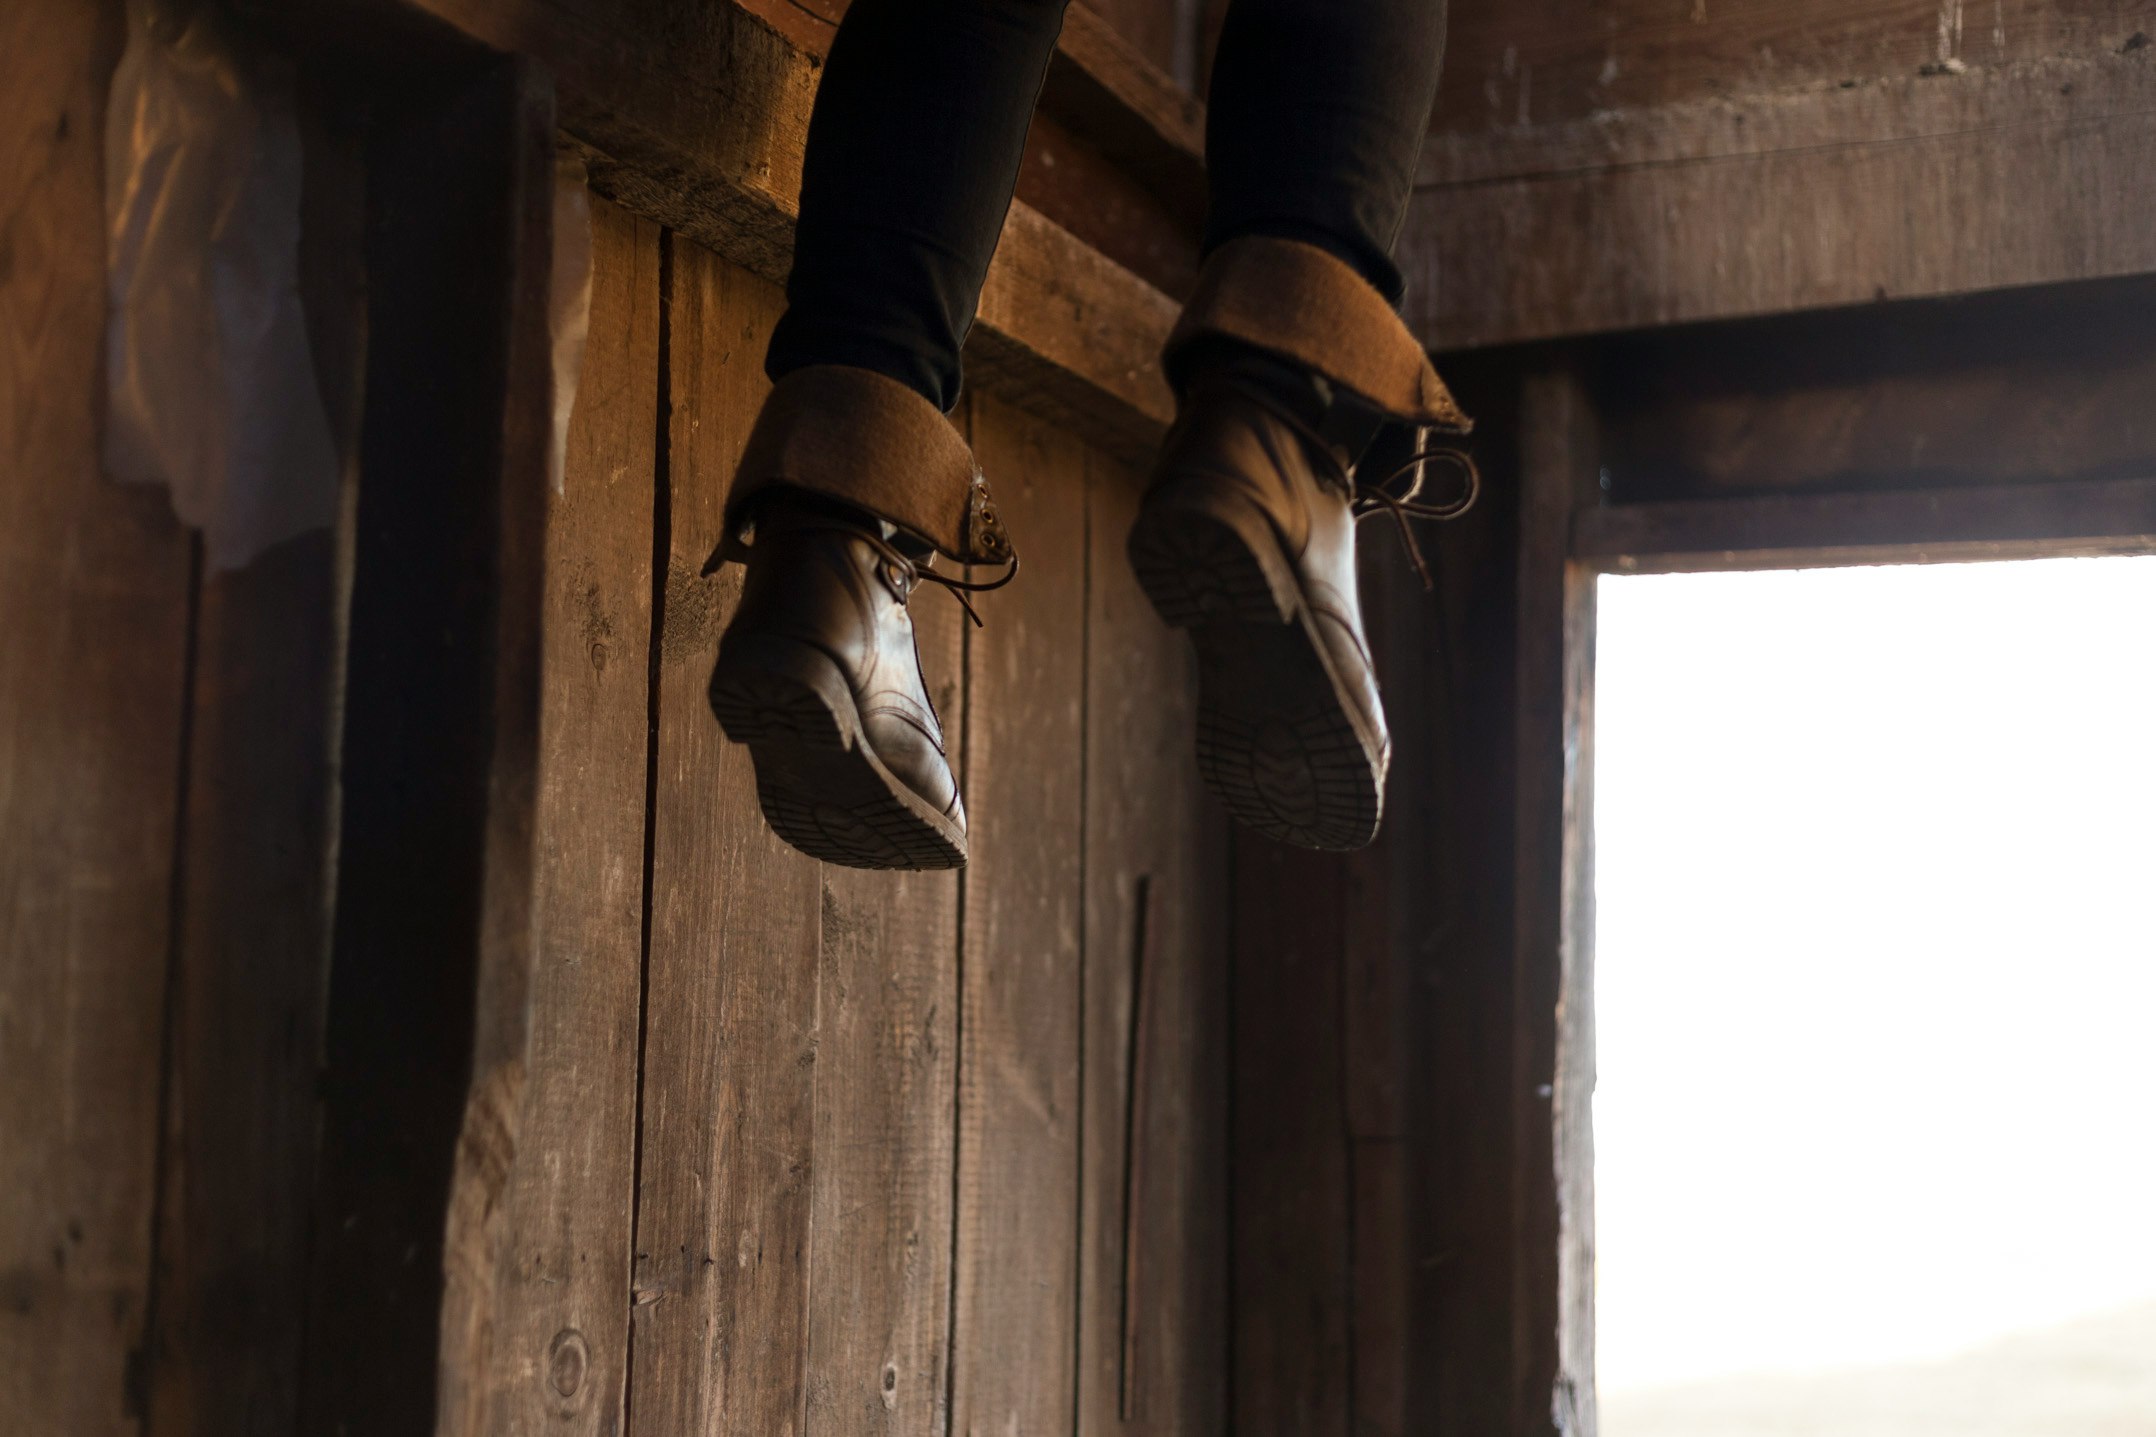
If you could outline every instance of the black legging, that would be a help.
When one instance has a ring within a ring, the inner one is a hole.
[[[834,40],[810,126],[788,309],[773,335],[765,366],[774,379],[803,366],[830,362],[867,368],[905,383],[947,411],[959,397],[961,350],[1014,188],[1028,125],[1061,25],[1066,0],[854,0]],[[1397,305],[1405,286],[1390,254],[1403,221],[1442,60],[1445,0],[1233,0],[1222,32],[1208,104],[1209,214],[1205,250],[1247,233],[1293,238],[1321,246],[1352,265]]]

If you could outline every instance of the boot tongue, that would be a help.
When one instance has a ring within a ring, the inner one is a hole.
[[[1228,339],[1211,341],[1216,348],[1192,365],[1199,379],[1218,378],[1256,394],[1264,402],[1292,416],[1325,441],[1345,469],[1352,469],[1386,422],[1385,416],[1350,391],[1339,389],[1321,375],[1288,360]]]

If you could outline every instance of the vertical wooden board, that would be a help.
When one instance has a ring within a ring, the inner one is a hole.
[[[947,1415],[958,983],[958,876],[884,873],[825,866],[822,871],[822,955],[812,1177],[808,1430],[817,1437],[941,1437]],[[962,763],[964,613],[949,596],[923,585],[910,604],[925,673],[955,764]]]
[[[1351,1194],[1352,1430],[1360,1437],[1389,1437],[1409,1431],[1414,1414],[1414,1281],[1421,1262],[1411,1203],[1410,1087],[1413,1081],[1411,1013],[1423,965],[1429,961],[1429,898],[1437,873],[1436,831],[1445,808],[1432,792],[1431,778],[1447,735],[1437,703],[1438,611],[1389,531],[1365,530],[1359,580],[1394,746],[1382,829],[1372,847],[1345,858],[1342,1034],[1344,1101]]]
[[[150,1267],[162,1018],[166,986],[183,722],[190,576],[189,544],[158,493],[114,487],[100,473],[99,427],[105,304],[102,146],[106,90],[120,41],[119,4],[27,0],[0,11],[0,481],[0,1207],[0,1410],[25,1437],[90,1437],[136,1430],[146,1395],[139,1381]]]
[[[1412,617],[1400,618],[1401,586],[1391,585],[1377,597],[1379,650],[1391,693],[1402,693],[1400,734],[1420,734],[1430,748],[1397,754],[1392,800],[1400,863],[1390,867],[1396,888],[1394,940],[1418,959],[1411,997],[1413,1101],[1404,1110],[1414,1147],[1408,1188],[1415,1226],[1412,1379],[1416,1420],[1444,1432],[1512,1432],[1511,1371],[1517,1291],[1512,930],[1517,462],[1509,446],[1518,429],[1516,397],[1507,370],[1454,375],[1479,426],[1474,450],[1489,480],[1482,502],[1460,522],[1432,527],[1423,535],[1438,587],[1405,603]]]
[[[700,574],[722,535],[724,492],[768,385],[761,368],[765,342],[783,304],[778,289],[689,244],[674,245],[669,307],[668,569],[658,634],[656,755],[629,1418],[632,1432],[658,1437],[804,1431],[808,1277],[822,873],[818,864],[778,841],[761,818],[748,752],[727,742],[708,708],[706,689],[718,639],[740,593],[740,567]]]
[[[312,1230],[300,1429],[307,1432],[408,1431],[441,1419],[444,1432],[465,1433],[493,1329],[489,1297],[528,1038],[543,547],[551,401],[544,280],[550,268],[554,123],[551,83],[525,62],[501,59],[378,96],[367,125],[367,375],[344,699],[335,933],[320,1088],[324,1119]]]
[[[176,961],[151,1390],[158,1431],[258,1437],[289,1433],[296,1418],[309,1213],[314,1166],[322,1002],[327,973],[338,602],[333,535],[314,534],[280,545],[242,571],[207,580],[200,605],[178,957]]]
[[[1086,452],[1074,437],[978,394],[971,408],[975,449],[1025,564],[1018,581],[982,605],[986,627],[972,633],[968,661],[966,767],[972,851],[964,889],[951,1433],[956,1437],[1067,1432],[1073,1424],[1080,1113],[1080,952],[1085,648]]]
[[[206,577],[199,598],[178,941],[161,1183],[149,1427],[167,1437],[287,1437],[296,1423],[330,927],[338,720],[349,525],[282,544],[240,571]],[[364,361],[364,172],[357,129],[328,102],[302,105],[306,182],[302,208],[301,281],[317,376],[352,498]]]
[[[526,1106],[510,1177],[503,1260],[495,1278],[502,1321],[492,1345],[485,1430],[498,1433],[618,1434],[627,1364],[629,1264],[641,968],[655,431],[658,401],[660,236],[657,226],[594,200],[592,298],[588,344],[567,444],[563,487],[548,517],[538,804],[538,945]]]
[[[1142,477],[1112,460],[1093,455],[1089,505],[1085,878],[1084,1180],[1081,1197],[1080,1433],[1213,1433],[1226,1425],[1227,1072],[1224,832],[1212,819],[1194,764],[1195,667],[1186,638],[1159,622],[1130,571],[1124,548],[1143,489]]]
[[[1592,716],[1593,575],[1568,560],[1575,511],[1598,502],[1599,441],[1592,403],[1577,372],[1562,364],[1528,378],[1522,392],[1522,475],[1518,571],[1519,633],[1516,676],[1516,786],[1514,974],[1519,1031],[1515,1078],[1521,1283],[1516,1323],[1515,1391],[1517,1431],[1592,1437],[1596,1416],[1592,1364],[1593,1273],[1591,1096],[1593,1084],[1590,737],[1581,728]]]
[[[1345,872],[1341,857],[1295,850],[1240,832],[1235,842],[1233,1205],[1234,1209],[1234,1431],[1262,1437],[1346,1437],[1351,1406],[1353,1333],[1353,1178],[1345,1112],[1343,1026]]]

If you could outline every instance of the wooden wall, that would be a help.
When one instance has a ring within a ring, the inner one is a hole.
[[[782,304],[775,287],[602,205],[594,356],[576,412],[565,506],[554,523],[542,831],[550,845],[531,1115],[542,1129],[519,1149],[513,1334],[495,1343],[493,1429],[541,1431],[570,1410],[584,1431],[765,1431],[1205,1431],[1224,1403],[1225,1136],[1224,915],[1187,746],[1188,662],[1139,598],[1119,559],[1138,477],[1064,433],[982,397],[963,416],[1027,560],[1024,581],[987,602],[979,631],[936,594],[918,603],[924,659],[963,766],[975,855],[963,876],[870,874],[825,868],[778,844],[757,814],[747,756],[717,732],[702,693],[740,572],[701,573],[718,539],[724,488],[764,389],[762,343]]]
[[[1071,437],[985,398],[964,416],[1027,560],[1024,581],[987,602],[980,631],[933,593],[918,603],[924,658],[963,767],[976,857],[963,876],[867,874],[822,867],[778,843],[758,816],[748,760],[714,726],[702,693],[740,572],[700,573],[718,538],[724,487],[763,392],[762,343],[781,306],[773,286],[602,205],[593,351],[575,418],[565,502],[554,523],[541,829],[547,857],[529,1132],[513,1178],[512,1332],[495,1340],[490,1429],[626,1431],[1124,1430],[1204,1430],[1223,1404],[1225,1105],[1222,904],[1187,762],[1187,664],[1119,567],[1137,477]]]
[[[101,475],[104,93],[121,44],[120,5],[27,0],[0,24],[0,608],[0,1403],[10,1430],[34,1434],[288,1431],[294,1414],[314,1147],[333,818],[339,555],[331,534],[291,540],[240,573],[209,574],[160,493],[115,486]],[[309,122],[305,271],[325,399],[347,450],[356,420],[351,237],[358,223],[349,139],[318,113]]]
[[[514,69],[378,107],[365,152],[332,110],[310,116],[309,279],[323,373],[348,444],[400,473],[366,472],[340,534],[298,539],[234,575],[208,575],[159,495],[115,488],[99,472],[103,90],[119,49],[118,7],[36,0],[9,12],[0,408],[0,776],[0,1402],[26,1435],[421,1431],[439,1407],[458,1431],[1221,1431],[1229,1398],[1229,1007],[1225,842],[1195,784],[1188,655],[1145,606],[1121,557],[1142,477],[1073,434],[982,394],[961,411],[1027,559],[1024,581],[984,602],[982,630],[932,591],[919,602],[924,656],[963,765],[977,858],[962,876],[828,870],[777,844],[758,815],[745,755],[720,735],[702,692],[740,574],[703,575],[726,481],[758,401],[776,288],[652,223],[599,201],[592,343],[544,545],[528,994],[460,955],[459,914],[499,900],[501,837],[408,828],[433,784],[471,785],[424,728],[485,720],[491,834],[516,752],[493,717],[516,685],[409,689],[515,606],[497,594],[440,636],[396,613],[430,584],[460,605],[515,563],[494,550],[465,572],[449,541],[504,522],[457,488],[479,463],[524,476],[516,344],[495,378],[433,380],[401,363],[438,345],[441,315],[523,326],[525,254],[463,297],[398,317],[400,286],[444,284],[455,269],[411,230],[448,212],[426,190],[499,172],[501,192],[462,189],[464,211],[525,245],[532,86]],[[364,447],[357,407],[359,330],[373,332]],[[490,1049],[505,997],[529,1035]],[[470,147],[421,163],[415,147],[454,130]],[[501,241],[474,224],[440,254]]]

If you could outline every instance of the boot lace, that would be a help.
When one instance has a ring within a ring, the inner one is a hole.
[[[1466,451],[1438,440],[1433,426],[1416,425],[1416,441],[1409,455],[1382,478],[1373,482],[1343,462],[1338,452],[1315,426],[1283,407],[1267,403],[1266,408],[1305,438],[1311,452],[1321,458],[1320,479],[1346,496],[1355,522],[1380,512],[1389,514],[1426,592],[1435,589],[1434,578],[1410,522],[1416,520],[1438,522],[1456,519],[1471,510],[1481,494],[1482,480],[1478,466]],[[1450,501],[1432,502],[1421,498],[1431,464],[1448,465],[1460,476],[1460,493]],[[1412,476],[1404,490],[1394,490],[1399,480]]]
[[[1381,511],[1392,515],[1403,544],[1426,592],[1434,589],[1434,579],[1409,520],[1450,521],[1467,513],[1478,500],[1483,482],[1473,458],[1462,449],[1434,441],[1430,427],[1419,426],[1417,442],[1409,456],[1383,478],[1373,483],[1352,474],[1351,511],[1357,521]],[[1420,499],[1432,464],[1451,466],[1460,478],[1460,493],[1450,501],[1435,503]],[[1403,491],[1395,493],[1392,485],[1409,474],[1412,480]]]
[[[953,595],[975,627],[985,627],[984,623],[968,596],[1000,589],[1015,580],[1020,562],[1014,551],[999,575],[987,581],[972,581],[938,571],[933,567],[935,555],[917,560],[875,531],[849,527],[845,532],[869,544],[890,566],[887,572],[894,584],[908,597],[921,582],[935,584]]]

